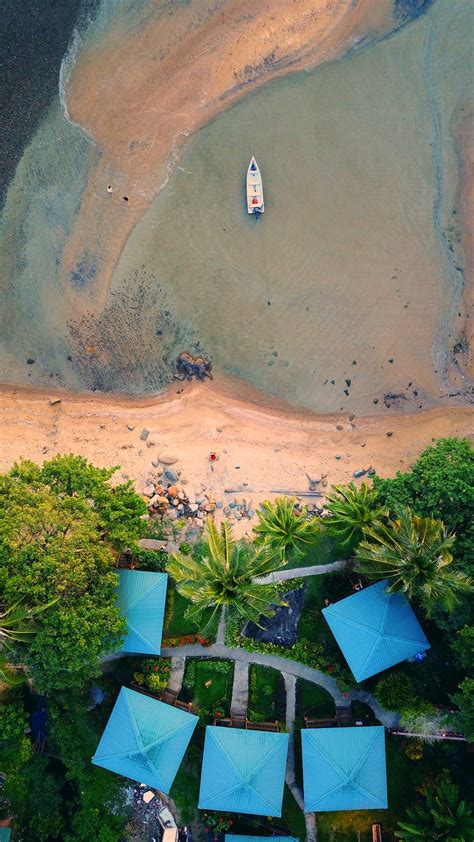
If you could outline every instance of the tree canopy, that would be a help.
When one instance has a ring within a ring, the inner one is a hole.
[[[141,533],[144,504],[128,483],[112,489],[109,480],[113,471],[94,467],[81,457],[63,456],[44,463],[42,468],[28,461],[19,462],[8,474],[0,476],[0,591],[2,603],[8,607],[22,600],[32,610],[40,606],[50,606],[35,616],[35,634],[27,644],[15,643],[16,658],[27,666],[39,690],[44,691],[82,685],[86,679],[96,674],[98,662],[102,654],[117,647],[124,625],[115,603],[116,575],[113,570],[115,559],[113,552],[133,545]]]

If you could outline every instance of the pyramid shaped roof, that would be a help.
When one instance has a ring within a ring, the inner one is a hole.
[[[384,726],[324,728],[301,731],[303,759],[304,803],[305,812],[371,809],[387,808],[387,792]]]
[[[198,720],[198,717],[127,688],[122,687],[92,761],[96,765],[102,766],[123,776],[155,787],[165,793],[169,792]]]
[[[119,580],[117,592],[117,598],[119,610],[126,620],[127,628],[126,636],[122,647],[122,651],[140,654],[160,654],[167,588],[167,574],[134,570],[123,569],[118,571]]]
[[[386,594],[388,582],[383,580],[323,609],[323,613],[337,641],[356,680],[361,681],[431,647],[411,607],[403,594]]]
[[[288,734],[208,726],[206,732],[199,801],[199,808],[271,816],[281,816],[288,743]]]

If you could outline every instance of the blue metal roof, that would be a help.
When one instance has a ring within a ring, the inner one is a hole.
[[[362,590],[323,609],[323,613],[337,641],[356,680],[361,681],[431,647],[411,607],[403,594],[386,594],[388,582],[384,580]]]
[[[320,811],[332,811],[388,808],[384,726],[371,726],[369,727],[337,727],[305,730],[301,732],[303,760],[304,802],[305,812]]]
[[[9,842],[11,833],[11,829],[9,828],[0,828],[0,842]]]
[[[119,582],[117,592],[118,606],[127,623],[127,633],[122,647],[122,651],[140,654],[160,654],[167,586],[167,574],[133,570],[118,570]]]
[[[165,793],[169,792],[198,720],[198,717],[127,688],[122,687],[95,754],[92,759],[93,763],[136,781],[155,787]]]
[[[281,816],[287,753],[288,749],[288,734],[208,726],[206,731],[199,801],[199,808],[271,816]]]

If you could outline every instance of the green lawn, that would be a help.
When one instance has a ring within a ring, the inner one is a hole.
[[[275,822],[280,822],[286,825],[292,836],[298,838],[300,842],[304,842],[306,835],[306,829],[304,815],[294,798],[289,788],[285,785],[281,820],[275,818]]]
[[[184,615],[190,603],[184,597],[179,594],[173,582],[169,579],[168,583],[166,608],[163,633],[163,637],[169,637],[201,633],[205,626],[210,616],[210,612],[202,617],[198,622],[193,622]],[[214,638],[217,629],[218,619],[217,617],[210,630],[205,636]]]
[[[335,717],[335,705],[332,696],[325,690],[321,687],[312,683],[302,679],[298,679],[297,696],[298,704],[296,714],[296,718],[302,720],[306,716],[309,718],[320,719],[328,717]]]
[[[287,569],[317,565],[327,564],[331,562],[344,557],[344,555],[337,543],[324,531],[322,531],[316,544],[304,550],[302,555],[292,554],[288,560]]]
[[[181,824],[190,824],[196,820],[200,781],[200,774],[202,758],[202,746],[191,743],[186,753],[183,761],[180,766],[170,792],[170,796],[175,803],[179,811]]]
[[[272,668],[254,664],[250,666],[249,677],[249,694],[248,717],[252,721],[276,721],[283,714],[278,712],[278,691],[280,680],[280,672]]]
[[[194,711],[201,711],[206,718],[212,719],[214,709],[217,705],[224,711],[225,715],[229,715],[232,690],[234,666],[233,662],[214,659],[191,659],[187,658],[186,667],[180,698],[186,701],[192,701]]]

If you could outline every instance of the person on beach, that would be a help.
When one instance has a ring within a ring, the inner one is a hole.
[[[107,185],[106,190],[108,194],[113,194],[113,189],[111,184]]]

